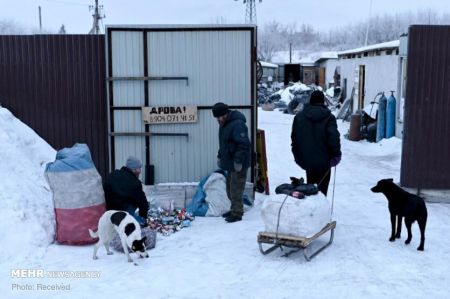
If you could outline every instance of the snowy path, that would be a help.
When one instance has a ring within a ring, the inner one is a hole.
[[[139,266],[128,264],[122,254],[106,255],[104,249],[99,250],[99,260],[91,260],[92,246],[79,247],[51,245],[43,257],[26,259],[19,257],[13,260],[1,262],[1,275],[0,292],[8,297],[26,296],[30,298],[50,297],[55,298],[180,298],[423,298],[448,298],[450,291],[448,280],[450,273],[450,243],[447,226],[450,218],[450,205],[428,204],[429,215],[425,252],[416,252],[420,237],[417,224],[413,224],[413,239],[410,246],[404,245],[406,229],[402,233],[402,238],[394,243],[388,242],[390,227],[386,199],[381,195],[372,193],[369,189],[381,178],[391,177],[398,181],[400,164],[401,140],[394,138],[375,145],[365,142],[351,142],[342,138],[343,159],[337,170],[334,215],[337,225],[334,244],[310,262],[306,262],[300,251],[285,259],[278,250],[264,257],[260,254],[256,240],[257,232],[264,230],[260,215],[260,207],[265,196],[258,193],[255,207],[244,215],[243,221],[227,225],[221,218],[196,218],[191,227],[169,237],[159,237],[157,247],[150,252],[150,259],[138,260]],[[292,116],[274,112],[259,111],[259,127],[265,130],[268,156],[271,191],[279,184],[287,182],[290,176],[305,176],[300,168],[295,165],[290,150],[290,135]],[[64,271],[100,271],[100,278],[68,279],[61,278],[31,279],[11,278],[10,269],[27,268]],[[13,283],[37,285],[37,283],[58,284],[70,284],[70,291],[24,291],[10,290]],[[347,132],[348,124],[338,121],[341,133]]]

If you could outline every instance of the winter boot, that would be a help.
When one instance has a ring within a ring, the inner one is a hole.
[[[225,221],[229,223],[231,223],[235,222],[240,221],[242,220],[242,216],[239,216],[231,214],[229,216],[225,218]]]
[[[226,218],[230,216],[231,215],[231,211],[229,211],[224,213],[223,212],[222,217]]]

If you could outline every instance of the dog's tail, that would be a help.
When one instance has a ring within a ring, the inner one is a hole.
[[[90,229],[88,229],[89,231],[90,236],[93,238],[98,238],[98,231],[94,232]]]

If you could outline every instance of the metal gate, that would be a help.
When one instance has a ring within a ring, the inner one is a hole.
[[[256,83],[255,78],[256,62],[256,27],[252,25],[236,26],[169,26],[135,27],[112,26],[107,28],[107,62],[109,107],[110,165],[112,169],[121,167],[128,155],[134,155],[141,159],[145,165],[144,174],[145,184],[193,182],[198,180],[215,169],[216,158],[218,147],[218,125],[211,112],[212,105],[216,102],[223,101],[233,109],[239,110],[246,116],[253,146],[255,150],[256,116]],[[147,124],[143,122],[142,107],[187,107],[197,107],[196,122],[182,122]],[[254,166],[248,179],[254,182]]]

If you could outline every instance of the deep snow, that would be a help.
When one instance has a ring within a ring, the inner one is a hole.
[[[401,155],[401,139],[393,138],[373,145],[364,141],[352,142],[341,137],[343,159],[337,168],[333,219],[337,221],[334,243],[310,262],[305,261],[301,252],[282,258],[282,252],[276,251],[266,256],[260,254],[256,240],[257,233],[264,229],[260,214],[265,195],[257,194],[255,206],[244,215],[243,221],[229,224],[221,218],[197,217],[190,227],[168,237],[159,236],[156,248],[150,251],[150,258],[138,260],[139,266],[127,263],[122,253],[107,256],[103,248],[99,250],[99,260],[92,260],[92,246],[64,246],[53,244],[47,247],[48,235],[52,233],[49,199],[42,173],[42,163],[54,155],[54,151],[39,139],[30,137],[31,133],[23,128],[16,131],[9,123],[18,123],[0,108],[0,199],[2,203],[0,218],[1,229],[0,290],[3,298],[27,297],[33,298],[201,298],[447,298],[450,293],[449,279],[450,269],[448,259],[450,248],[447,225],[450,218],[450,206],[443,204],[428,204],[429,218],[424,252],[416,251],[420,235],[416,224],[413,225],[413,240],[409,246],[404,245],[405,228],[401,239],[393,243],[389,242],[390,226],[386,200],[382,195],[371,193],[369,189],[378,179],[391,177],[398,181]],[[276,186],[289,180],[289,176],[304,176],[303,171],[295,165],[290,150],[290,133],[293,116],[274,111],[268,112],[259,110],[259,128],[264,129],[266,136],[270,185],[272,193]],[[99,278],[14,278],[10,271],[18,269],[38,269],[46,271],[90,271],[99,274]],[[36,290],[37,284],[71,286],[69,291],[50,291]],[[341,135],[348,131],[348,123],[338,122]],[[14,284],[24,287],[28,284],[33,290],[13,290]],[[329,200],[332,193],[333,176],[330,183]],[[36,236],[35,241],[29,239],[31,235]]]
[[[56,151],[52,148],[32,130],[14,116],[6,109],[0,107],[0,201],[1,205],[0,214],[0,260],[22,260],[31,255],[41,254],[53,240],[54,230],[54,218],[52,196],[43,174],[47,162],[54,160]]]

